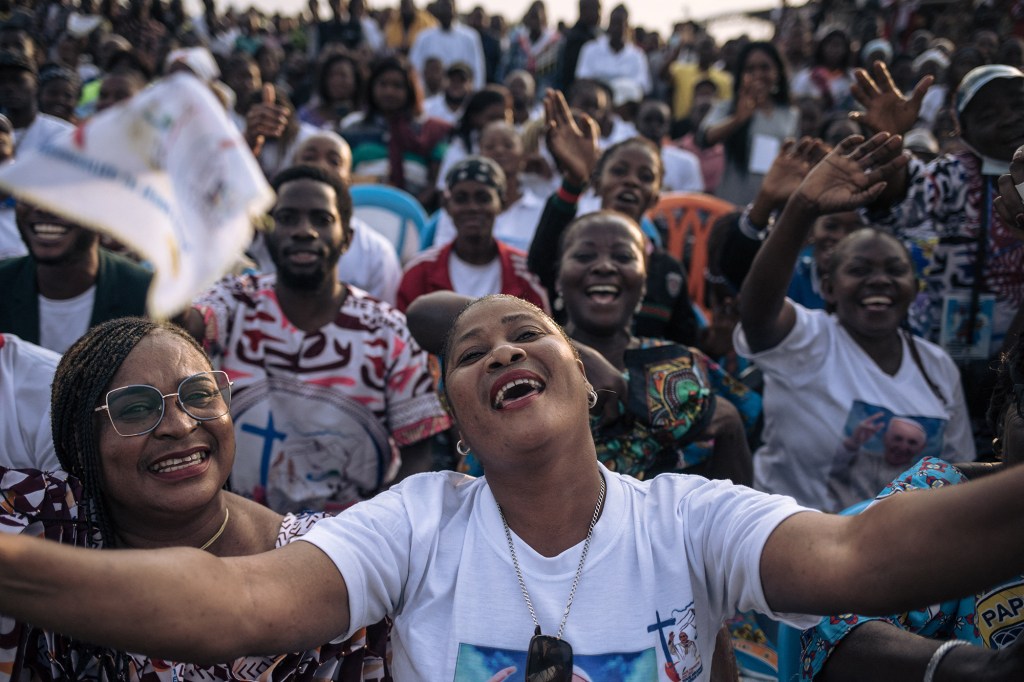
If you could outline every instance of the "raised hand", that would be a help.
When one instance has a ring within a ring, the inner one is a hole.
[[[578,185],[584,184],[588,179],[599,158],[598,141],[598,126],[587,114],[580,114],[582,126],[575,120],[562,92],[549,89],[545,95],[544,101],[547,147],[556,160],[563,175],[571,182]]]
[[[830,150],[823,141],[805,136],[798,142],[790,138],[784,142],[780,152],[762,181],[761,194],[776,208],[782,206],[797,189],[811,168],[819,162]]]
[[[850,118],[859,121],[875,132],[885,132],[896,135],[902,135],[913,127],[918,119],[923,97],[934,80],[931,75],[921,78],[908,98],[896,85],[886,65],[880,61],[875,61],[870,74],[866,69],[854,69],[855,82],[851,88],[852,95],[865,107],[866,112],[850,112]]]
[[[246,113],[246,123],[245,138],[255,156],[259,156],[267,139],[276,139],[282,135],[289,121],[290,112],[286,107],[276,104],[276,92],[273,84],[265,83],[262,89],[262,98],[260,103],[252,105]]]
[[[997,182],[998,193],[993,202],[994,208],[1006,226],[1010,228],[1019,241],[1024,241],[1024,145],[1014,153],[1010,166],[1010,173],[1000,176]]]
[[[798,188],[795,196],[820,214],[848,211],[871,203],[884,191],[887,179],[907,164],[907,157],[901,153],[902,137],[880,132],[866,141],[860,136],[851,136],[845,139],[819,163],[813,167]]]

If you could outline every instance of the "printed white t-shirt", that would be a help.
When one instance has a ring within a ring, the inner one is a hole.
[[[803,509],[789,498],[768,495],[726,482],[670,473],[645,482],[603,470],[608,492],[562,638],[572,645],[576,668],[590,679],[661,679],[667,663],[679,680],[708,680],[715,641],[723,619],[738,610],[757,610],[805,628],[818,619],[769,613],[760,578],[760,560],[765,541],[780,522]],[[347,582],[352,630],[390,614],[394,617],[392,671],[396,679],[479,681],[514,666],[520,679],[534,625],[522,596],[495,501],[485,479],[443,472],[417,475],[334,518],[326,519],[301,539],[317,546],[333,560]],[[517,556],[543,634],[556,635],[580,558],[583,542],[554,557],[543,557],[513,535]]]

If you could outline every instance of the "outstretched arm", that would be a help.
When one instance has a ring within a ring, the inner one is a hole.
[[[866,141],[856,136],[849,137],[811,169],[787,203],[774,228],[755,258],[740,294],[740,315],[744,333],[751,350],[756,353],[774,347],[789,333],[795,323],[795,311],[784,299],[794,266],[814,222],[820,215],[847,210],[872,202],[884,189],[886,179],[898,168],[905,164],[905,158],[899,154],[901,138],[882,133]],[[785,154],[805,159],[809,165],[822,149],[820,141],[806,138],[796,145],[789,147]]]
[[[929,662],[943,641],[924,637],[901,629],[885,621],[869,621],[855,628],[844,637],[829,657],[822,670],[815,678],[816,682],[857,682],[868,679],[878,682],[894,682],[922,679]],[[971,680],[976,682],[1021,679],[1024,675],[1024,638],[1020,638],[1010,648],[999,650],[986,649],[980,646],[962,646],[951,650],[941,658],[940,666],[936,668],[935,680]]]
[[[781,523],[767,541],[761,559],[761,574],[765,596],[772,609],[778,612],[826,614],[847,613],[882,615],[903,611],[977,592],[1022,572],[1024,568],[1024,545],[1020,542],[1019,520],[1024,514],[1024,467],[1012,467],[1006,471],[964,484],[934,490],[906,492],[878,502],[855,517],[800,512]],[[933,542],[941,535],[943,543]]]
[[[0,612],[34,625],[121,650],[137,652],[169,660],[204,663],[229,661],[244,655],[263,655],[306,650],[338,637],[349,628],[348,588],[334,563],[317,547],[302,540],[263,554],[223,559],[192,548],[105,551],[75,548],[29,537],[0,534]],[[140,614],[144,614],[145,627],[139,627]]]

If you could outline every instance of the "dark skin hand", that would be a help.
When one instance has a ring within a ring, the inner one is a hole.
[[[930,75],[922,78],[908,97],[897,87],[886,65],[880,61],[875,61],[870,72],[862,68],[854,69],[855,82],[851,87],[851,91],[854,96],[864,107],[866,112],[850,112],[850,118],[864,124],[873,131],[902,135],[911,129],[918,120],[923,97],[935,79]]]
[[[574,184],[581,185],[587,182],[600,156],[598,146],[599,126],[588,116],[582,113],[583,128],[578,124],[561,92],[549,89],[545,95],[544,102],[547,146],[561,168],[565,178]]]
[[[245,138],[255,156],[259,156],[265,144],[267,139],[277,139],[283,134],[289,120],[289,111],[287,107],[276,104],[276,93],[273,84],[265,83],[262,89],[262,103],[251,106],[246,115],[246,121]]]
[[[1000,176],[997,182],[998,194],[995,198],[993,204],[995,210],[1003,221],[1014,233],[1018,240],[1024,241],[1024,198],[1017,189],[1017,185],[1024,183],[1024,147],[1020,147],[1014,154],[1010,166],[1010,173]]]

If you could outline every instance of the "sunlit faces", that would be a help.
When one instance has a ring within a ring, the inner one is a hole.
[[[463,440],[477,453],[485,457],[506,452],[517,454],[556,434],[563,434],[570,424],[588,431],[586,386],[582,368],[568,341],[549,318],[533,306],[513,297],[488,297],[472,305],[457,319],[445,359],[445,385],[447,396]]]
[[[115,517],[130,514],[135,517],[155,512],[176,513],[200,507],[214,498],[227,479],[233,463],[235,443],[231,417],[227,415],[207,421],[199,422],[185,413],[173,397],[166,399],[164,418],[154,430],[144,435],[128,437],[118,436],[105,412],[95,414],[104,494]],[[155,330],[138,343],[115,374],[107,390],[138,384],[154,385],[163,394],[175,393],[183,378],[212,369],[209,362],[201,353],[178,336],[163,330]]]
[[[523,144],[520,136],[511,125],[503,121],[496,121],[486,125],[481,133],[480,142],[480,153],[496,162],[502,169],[507,177],[512,177],[520,172],[524,152]]]
[[[742,72],[742,80],[743,84],[761,87],[764,92],[772,92],[777,85],[780,75],[777,65],[768,53],[759,49],[754,49],[749,54]]]
[[[297,289],[316,290],[336,280],[336,264],[350,243],[351,234],[347,226],[343,224],[338,208],[336,191],[331,185],[311,179],[304,178],[287,182],[279,188],[277,201],[271,213],[275,223],[273,231],[267,235],[267,244],[281,284]]]
[[[343,138],[332,132],[320,132],[304,140],[295,152],[295,163],[319,167],[336,176],[344,182],[348,184],[352,160],[350,148]]]
[[[864,229],[853,233],[837,245],[832,258],[832,271],[823,274],[822,282],[823,298],[834,306],[837,317],[845,329],[854,336],[877,337],[895,333],[904,317],[916,291],[916,279],[910,259],[902,245],[893,238],[870,229]]]
[[[636,308],[643,295],[646,276],[642,233],[637,225],[624,216],[609,212],[602,212],[581,218],[567,231],[556,286],[562,297],[574,336],[577,330],[596,336],[607,336],[629,328]]]
[[[445,207],[451,217],[457,233],[456,242],[461,242],[467,245],[482,246],[491,242],[495,219],[501,211],[501,199],[497,189],[489,185],[473,180],[464,180],[454,184],[447,193]]]
[[[638,144],[625,144],[611,152],[612,156],[607,159],[597,180],[595,191],[601,199],[602,208],[619,211],[638,221],[642,218],[643,214],[656,203],[661,186],[661,162],[654,149]]]
[[[19,233],[37,263],[49,265],[58,265],[71,264],[89,256],[91,250],[95,248],[98,241],[98,235],[94,232],[41,209],[23,203],[18,206],[16,217]]]
[[[380,74],[374,81],[371,87],[370,95],[378,111],[384,114],[392,114],[400,112],[409,105],[408,96],[408,86],[405,75],[397,70],[389,70]]]
[[[971,100],[960,117],[963,137],[979,154],[1008,162],[1016,150],[1024,144],[1024,79],[999,78],[983,86]]]

